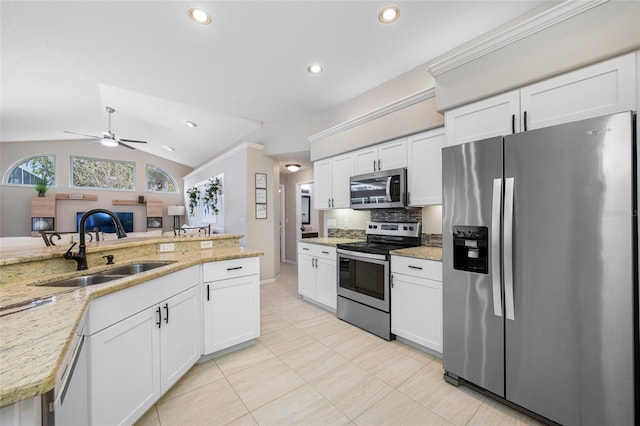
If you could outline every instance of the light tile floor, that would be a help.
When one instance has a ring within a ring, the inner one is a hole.
[[[295,265],[283,264],[276,283],[261,285],[261,336],[253,346],[196,365],[139,420],[138,425],[357,425],[506,425],[539,424],[532,419],[465,387],[457,388],[444,382],[441,360],[397,341],[387,342],[336,318],[334,314],[305,301],[297,293],[297,271]]]

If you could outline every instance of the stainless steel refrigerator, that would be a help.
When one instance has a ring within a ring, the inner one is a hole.
[[[634,114],[628,112],[443,148],[443,291],[444,313],[443,357],[446,380],[454,383],[467,382],[560,424],[631,425],[640,422],[636,415],[637,300],[637,261]]]

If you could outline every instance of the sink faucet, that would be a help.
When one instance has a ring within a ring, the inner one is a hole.
[[[78,253],[72,253],[72,249],[78,243],[73,243],[64,255],[64,259],[71,259],[77,261],[77,270],[84,270],[88,269],[86,254],[85,225],[86,219],[95,213],[104,213],[110,216],[116,226],[116,233],[118,238],[126,237],[127,235],[118,217],[111,211],[104,209],[93,209],[83,214],[80,220],[79,231],[80,244]]]

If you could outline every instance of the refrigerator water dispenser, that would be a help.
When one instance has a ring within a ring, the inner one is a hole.
[[[453,240],[454,244],[453,263],[454,269],[465,271],[488,274],[488,227],[453,225]]]

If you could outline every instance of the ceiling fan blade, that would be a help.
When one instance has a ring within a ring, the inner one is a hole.
[[[146,144],[148,142],[146,141],[132,140],[126,139],[122,139],[120,138],[117,140],[132,143],[142,143]]]
[[[118,140],[118,144],[121,146],[125,147],[129,149],[135,150],[135,148],[122,142],[122,140]]]
[[[74,132],[66,131],[62,131],[65,133],[77,135],[89,137],[96,139],[100,139],[101,138],[100,136],[90,135]]]

